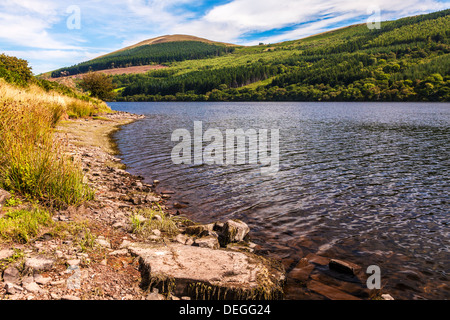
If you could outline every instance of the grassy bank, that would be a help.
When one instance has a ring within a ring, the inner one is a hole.
[[[66,154],[61,141],[55,141],[53,133],[55,127],[60,120],[70,117],[82,117],[110,110],[103,102],[90,99],[82,100],[53,91],[48,91],[34,84],[22,87],[8,83],[0,78],[0,165],[2,169],[0,173],[0,187],[8,191],[12,191],[27,199],[44,204],[51,207],[62,207],[70,205],[75,205],[92,198],[93,193],[83,181],[81,167],[71,159],[70,155]]]

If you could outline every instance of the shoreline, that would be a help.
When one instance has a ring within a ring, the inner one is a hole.
[[[25,300],[29,299],[46,300],[72,299],[77,300],[132,300],[245,299],[283,299],[287,296],[308,300],[320,299],[327,300],[392,299],[390,295],[382,295],[380,290],[371,291],[364,286],[367,276],[359,265],[311,253],[297,261],[274,260],[259,252],[260,247],[249,240],[250,229],[244,222],[237,220],[199,224],[179,215],[176,209],[166,207],[167,200],[173,196],[173,191],[156,192],[158,181],[151,184],[143,183],[143,178],[132,175],[125,170],[112,135],[123,126],[145,117],[124,112],[114,113],[62,122],[56,129],[56,138],[64,142],[67,151],[82,167],[86,181],[95,192],[95,199],[76,207],[70,207],[54,213],[53,220],[67,229],[76,229],[63,237],[53,236],[45,232],[24,245],[14,244],[13,250],[0,246],[0,263],[10,258],[7,268],[0,266],[5,281],[0,281],[0,299]],[[158,261],[158,256],[166,249],[165,261]],[[240,261],[239,270],[251,270],[247,273],[236,271],[236,261]],[[183,260],[179,257],[195,257],[195,261]],[[18,259],[12,259],[19,250],[21,254]],[[222,268],[220,272],[214,268],[218,265]]]
[[[147,184],[124,170],[124,165],[117,156],[117,147],[111,136],[122,126],[145,117],[122,112],[115,112],[95,117],[64,121],[56,127],[56,139],[61,140],[74,161],[81,164],[86,182],[95,192],[95,198],[77,207],[71,207],[54,212],[52,219],[60,228],[69,230],[64,236],[54,235],[52,231],[41,234],[25,244],[14,243],[10,246],[0,245],[0,270],[3,274],[3,279],[0,283],[0,299],[17,300],[182,300],[211,298],[216,299],[281,299],[285,276],[281,264],[252,253],[254,244],[248,242],[249,226],[239,221],[216,222],[208,225],[197,224],[184,217],[172,215],[164,204],[171,194],[156,194],[154,184]],[[155,265],[153,259],[147,260],[157,249],[157,255],[168,248],[163,264]],[[197,257],[195,261],[180,261],[180,257]],[[177,270],[171,265],[170,258],[182,266]],[[236,271],[236,260],[241,264],[238,268],[249,272]]]

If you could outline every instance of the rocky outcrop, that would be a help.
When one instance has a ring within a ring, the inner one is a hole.
[[[276,299],[282,297],[282,287],[284,280],[284,270],[274,262],[253,254],[223,250],[215,250],[210,248],[190,246],[175,243],[167,245],[153,244],[135,244],[129,247],[133,255],[138,256],[142,280],[141,285],[144,289],[158,288],[160,293],[171,294],[178,296],[188,296],[194,299]]]

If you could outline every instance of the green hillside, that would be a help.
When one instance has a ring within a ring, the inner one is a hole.
[[[198,41],[174,41],[137,46],[126,50],[122,50],[67,68],[60,69],[51,73],[52,77],[57,77],[69,75],[74,75],[91,71],[95,71],[113,68],[136,66],[154,64],[159,64],[169,62],[208,58],[208,57],[219,56],[234,51],[234,47],[230,47],[225,45],[209,43]]]
[[[226,48],[222,51],[203,51],[198,55],[190,56],[190,46],[182,42],[172,42],[173,52],[167,47],[157,47],[153,44],[117,52],[104,58],[118,60],[132,57],[142,57],[137,63],[155,62],[164,64],[167,68],[156,70],[141,74],[115,75],[113,79],[118,93],[116,100],[125,101],[284,101],[450,101],[450,42],[450,9],[438,12],[381,23],[381,29],[370,30],[365,24],[355,25],[303,39],[274,44],[245,47],[227,47],[212,43],[208,45]],[[83,65],[94,69],[98,66],[91,62]],[[181,55],[175,59],[174,52]]]

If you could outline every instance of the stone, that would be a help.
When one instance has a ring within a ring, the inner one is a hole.
[[[357,271],[361,268],[358,265],[344,261],[335,259],[331,259],[329,262],[329,268],[336,271],[352,275],[355,275],[356,271]]]
[[[65,295],[61,297],[61,300],[82,300],[78,297],[73,295]]]
[[[227,244],[234,242],[238,242],[245,240],[250,230],[247,224],[239,220],[229,220],[225,222],[221,231],[219,231],[219,241],[221,246],[225,248]]]
[[[310,262],[319,265],[328,265],[330,260],[329,258],[324,257],[317,255],[313,253],[309,253],[305,258]]]
[[[12,197],[11,193],[7,192],[6,190],[0,189],[0,205],[3,205],[6,201]]]
[[[152,234],[159,237],[160,235],[161,237],[161,231],[157,229],[154,229],[150,232],[154,233]]]
[[[153,292],[148,295],[147,294],[146,300],[166,300],[164,296],[165,295],[160,294],[156,292]]]
[[[144,200],[145,202],[150,203],[154,202],[158,202],[162,199],[161,198],[156,196],[152,194],[147,194]]]
[[[282,298],[282,288],[285,278],[284,270],[274,262],[253,254],[191,246],[174,243],[169,244],[135,244],[130,247],[130,252],[134,255],[139,257],[139,269],[141,273],[141,287],[145,289],[161,279],[169,279],[173,286],[171,293],[177,296],[190,296],[194,298],[201,298],[203,288],[210,288],[209,294],[211,299],[237,298],[242,299],[249,298],[256,299],[260,298],[269,299]]]
[[[23,284],[23,288],[28,291],[34,293],[43,292],[43,291],[37,283],[33,281],[34,282],[31,282]]]
[[[202,236],[203,234],[207,234],[208,232],[212,232],[214,229],[214,223],[210,223],[212,224],[208,224],[204,225],[202,224],[190,226],[186,227],[185,232],[186,234],[191,235],[198,236]]]
[[[34,274],[34,282],[41,285],[45,285],[51,282],[52,279],[49,277],[44,277],[40,274],[36,274],[35,276]]]
[[[219,242],[217,238],[218,237],[210,236],[206,236],[208,237],[203,237],[195,239],[193,243],[194,246],[202,247],[205,248],[218,249],[220,246]]]
[[[42,256],[38,256],[36,257],[31,257],[25,260],[25,267],[26,269],[30,269],[34,271],[45,271],[49,270],[53,267],[54,261],[53,259]]]
[[[308,280],[309,276],[313,270],[314,270],[315,266],[311,264],[307,264],[309,265],[298,267],[296,267],[287,275],[291,278],[304,283],[305,282]]]
[[[317,293],[331,300],[361,300],[361,299],[344,292],[338,289],[324,284],[315,280],[310,280],[307,285],[308,289]]]
[[[112,256],[121,255],[127,255],[128,253],[128,249],[124,248],[124,249],[115,250],[115,251],[109,253],[109,255],[114,255]]]
[[[99,237],[94,241],[100,246],[106,248],[111,248],[111,246],[110,242],[103,237]]]
[[[19,293],[23,291],[23,288],[15,284],[7,282],[5,285],[5,289],[7,294],[13,295]]]
[[[0,260],[6,259],[12,257],[14,255],[14,251],[10,249],[3,249],[5,250],[0,250]]]
[[[381,296],[383,300],[396,300],[389,294],[382,294]]]
[[[19,283],[20,277],[20,273],[18,269],[12,266],[11,266],[4,270],[3,274],[3,278],[4,282],[8,282],[14,284],[15,284]]]
[[[72,267],[79,266],[81,262],[80,259],[70,259],[72,260],[68,260],[67,263],[70,267]]]

